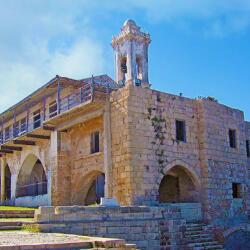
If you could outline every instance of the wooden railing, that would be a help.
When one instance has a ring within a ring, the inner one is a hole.
[[[42,126],[44,122],[57,116],[67,111],[68,111],[77,106],[88,102],[97,101],[104,101],[112,89],[106,86],[94,83],[89,83],[78,89],[72,93],[67,96],[60,99],[56,100],[56,109],[54,107],[52,112],[49,112],[49,108],[46,109],[46,106],[40,109],[38,115],[30,114],[29,115],[28,108],[26,112],[26,117],[16,122],[14,117],[13,120],[12,124],[6,127],[4,122],[0,128],[0,145],[17,138],[30,132]],[[33,106],[35,106],[36,102]]]

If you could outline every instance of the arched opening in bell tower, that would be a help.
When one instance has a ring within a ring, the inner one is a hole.
[[[140,80],[142,80],[143,73],[142,62],[142,58],[139,56],[137,56],[136,59],[136,78]]]
[[[127,59],[125,56],[121,58],[120,65],[121,79],[119,79],[124,81],[126,80],[127,68]]]

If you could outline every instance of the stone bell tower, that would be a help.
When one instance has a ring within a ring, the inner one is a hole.
[[[141,32],[140,29],[133,20],[127,20],[124,24],[119,35],[118,35],[112,39],[112,46],[115,52],[115,75],[116,81],[120,86],[127,84],[133,84],[137,86],[149,87],[148,72],[148,47],[151,41],[149,34]]]

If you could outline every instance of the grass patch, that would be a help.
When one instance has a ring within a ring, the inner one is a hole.
[[[5,222],[11,221],[9,222],[14,221],[20,222],[18,221],[22,222],[25,221],[30,222],[34,221],[34,218],[0,218],[0,222],[4,222],[7,221]]]
[[[33,233],[37,233],[41,232],[39,225],[33,224],[25,224],[22,226],[22,230],[27,231]]]
[[[0,210],[9,210],[7,211],[13,210],[11,211],[16,210],[35,210],[36,208],[21,207],[13,206],[0,206]]]

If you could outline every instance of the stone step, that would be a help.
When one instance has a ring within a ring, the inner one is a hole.
[[[0,210],[0,218],[34,218],[34,215],[35,211],[33,210]]]
[[[193,231],[185,231],[184,233],[186,236],[191,235],[198,235],[207,234],[211,234],[213,233],[208,231],[202,230],[195,230]]]
[[[184,236],[188,239],[196,239],[199,238],[197,239],[202,238],[209,238],[209,237],[213,238],[213,234],[203,233],[199,234],[189,234]]]
[[[215,250],[224,249],[222,245],[217,245],[213,246],[209,246],[205,247],[205,250],[211,249],[209,250]]]
[[[206,238],[202,238],[188,239],[188,243],[203,243],[210,242],[214,240],[213,237],[210,237]]]
[[[0,231],[13,230],[21,230],[22,228],[22,226],[0,226]]]
[[[22,222],[18,221],[0,221],[0,227],[3,226],[21,226],[22,224]]]
[[[187,228],[186,226],[186,231],[194,231],[203,230],[203,228],[201,227],[191,228]]]
[[[202,247],[198,247],[188,248],[191,250],[223,250],[224,249],[223,246],[219,245],[215,245],[217,246]]]
[[[189,227],[203,226],[207,226],[206,225],[205,223],[187,223],[186,226]]]
[[[212,246],[210,247],[214,246],[217,246],[218,244],[218,242],[216,241],[210,241],[208,242],[204,242],[190,243],[186,244],[190,247],[207,247]]]

